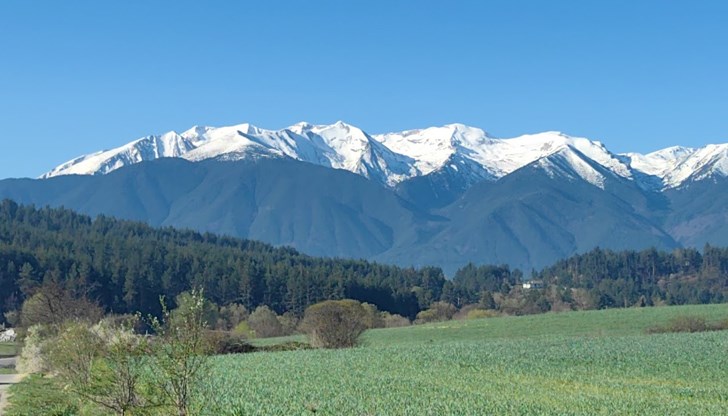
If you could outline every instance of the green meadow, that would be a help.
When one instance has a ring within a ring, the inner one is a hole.
[[[275,352],[213,358],[214,374],[208,381],[212,391],[224,392],[207,403],[202,414],[379,415],[439,415],[530,414],[542,415],[633,414],[719,414],[728,412],[728,331],[692,333],[646,334],[647,328],[666,323],[677,316],[701,316],[712,322],[728,318],[728,305],[621,309],[456,321],[402,328],[373,330],[365,333],[361,347],[349,350]]]
[[[647,329],[681,316],[704,317],[709,323],[728,319],[728,305],[620,309],[455,321],[401,328],[372,330],[365,333],[360,347],[346,350],[308,350],[257,353],[213,357],[211,372],[205,382],[209,396],[197,406],[196,414],[205,415],[614,415],[654,414],[659,415],[716,415],[728,413],[728,331],[685,333],[648,334]],[[286,338],[265,343],[291,340]]]

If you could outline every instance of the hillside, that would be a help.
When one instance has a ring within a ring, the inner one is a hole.
[[[358,260],[310,257],[290,248],[278,248],[260,242],[169,228],[154,228],[144,224],[101,216],[93,218],[62,209],[36,208],[4,200],[0,205],[0,296],[2,312],[14,310],[42,284],[53,282],[98,301],[108,311],[158,313],[160,294],[172,300],[178,294],[193,287],[202,287],[209,298],[218,305],[241,304],[250,310],[264,303],[279,313],[289,312],[299,315],[309,305],[323,299],[349,297],[374,304],[380,309],[412,318],[435,301],[449,302],[458,307],[470,304],[511,314],[531,314],[553,310],[590,309],[647,305],[724,302],[728,297],[728,249],[706,246],[703,253],[688,249],[677,249],[670,253],[654,250],[618,252],[598,249],[566,259],[525,278],[522,272],[503,265],[467,265],[455,272],[449,281],[437,267],[404,268]],[[530,278],[540,279],[547,285],[543,290],[523,290],[519,283]]]
[[[263,241],[278,246],[291,246],[309,255],[360,258],[411,267],[439,266],[449,275],[469,263],[505,264],[522,270],[541,269],[556,261],[600,247],[614,250],[655,248],[665,250],[727,244],[728,205],[723,197],[728,175],[728,145],[709,145],[701,148],[671,147],[646,154],[613,152],[602,142],[552,131],[509,138],[494,137],[481,129],[460,124],[375,134],[341,121],[327,126],[301,122],[277,131],[246,124],[220,127],[194,127],[186,131],[147,136],[118,147],[80,156],[49,171],[38,180],[12,179],[0,181],[0,197],[43,206],[67,207],[92,216],[102,214],[145,222],[154,226],[172,226]]]

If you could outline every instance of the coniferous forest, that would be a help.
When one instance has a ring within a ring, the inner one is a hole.
[[[169,300],[194,287],[202,288],[209,299],[219,305],[242,304],[249,310],[265,304],[278,313],[290,312],[300,316],[307,306],[325,299],[350,298],[374,304],[381,310],[412,318],[435,302],[444,301],[459,307],[474,304],[505,313],[522,314],[550,311],[673,304],[724,302],[728,296],[728,249],[707,246],[699,250],[689,248],[666,252],[654,250],[616,252],[598,249],[563,260],[545,269],[524,274],[505,265],[466,265],[450,279],[437,267],[405,268],[358,260],[310,257],[287,247],[279,248],[260,242],[168,228],[153,228],[144,224],[101,216],[93,218],[68,210],[23,206],[7,200],[0,202],[0,312],[16,311],[39,286],[50,282],[61,285],[70,292],[96,301],[109,313],[160,313],[160,294]],[[520,283],[531,280],[539,281],[538,289],[524,289]]]

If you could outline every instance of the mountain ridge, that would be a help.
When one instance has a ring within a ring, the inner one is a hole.
[[[146,136],[116,148],[80,156],[62,164],[44,174],[41,178],[70,174],[99,175],[133,164],[165,157],[176,157],[194,161],[210,159],[237,160],[253,157],[286,157],[331,168],[347,170],[392,188],[408,180],[444,171],[461,176],[460,181],[467,188],[483,180],[495,181],[531,163],[566,148],[570,148],[618,175],[634,181],[645,189],[662,191],[679,187],[691,181],[728,176],[728,145],[708,145],[701,148],[671,147],[646,154],[632,153],[613,153],[601,142],[553,131],[523,135],[512,138],[496,138],[481,129],[456,123],[442,126],[371,135],[359,128],[341,121],[328,125],[317,125],[301,122],[279,130],[267,130],[248,123],[215,128],[195,126],[180,134],[173,131],[156,136]],[[582,178],[599,187],[597,177]],[[458,174],[461,166],[466,167]]]

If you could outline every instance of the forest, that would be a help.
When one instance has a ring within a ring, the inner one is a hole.
[[[615,252],[598,248],[560,261],[527,277],[505,265],[465,265],[448,280],[439,267],[399,267],[362,260],[310,257],[288,247],[276,247],[260,242],[172,228],[155,228],[141,223],[100,216],[93,218],[66,209],[27,207],[6,199],[0,202],[0,310],[3,314],[17,310],[42,284],[58,284],[75,296],[88,298],[96,302],[108,313],[160,314],[160,295],[169,300],[192,288],[202,288],[209,299],[217,305],[241,304],[250,311],[264,304],[279,314],[290,313],[300,317],[306,307],[322,300],[348,298],[370,303],[385,311],[412,319],[436,302],[445,302],[461,308],[471,305],[508,314],[527,314],[551,311],[673,304],[720,303],[728,296],[728,249],[706,246],[700,251],[689,247],[665,253],[654,249]],[[538,289],[523,289],[521,282],[539,281]]]

